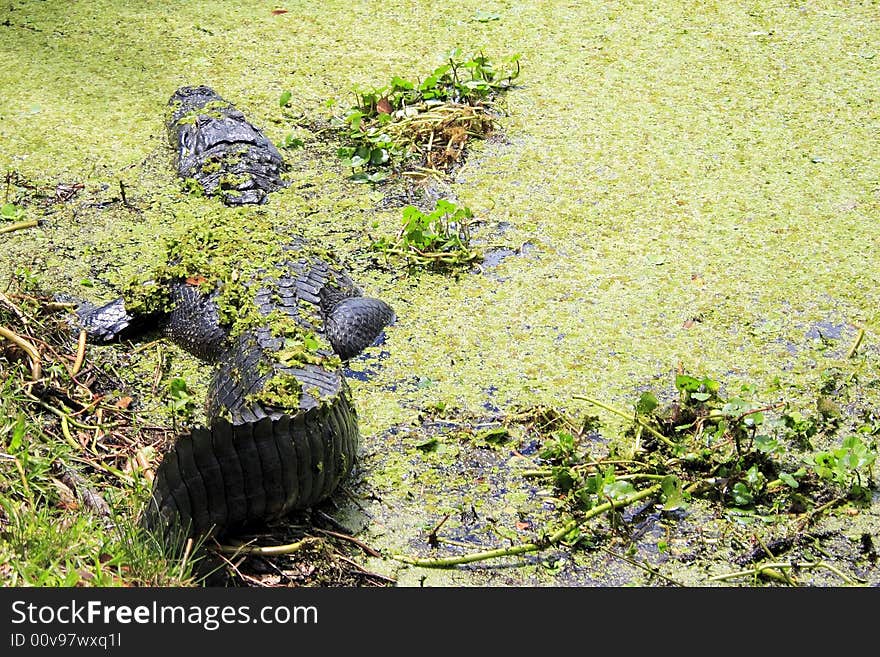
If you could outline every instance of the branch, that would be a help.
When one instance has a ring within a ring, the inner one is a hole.
[[[660,492],[661,486],[657,484],[616,502],[610,501],[589,510],[580,521],[576,519],[570,520],[555,532],[545,539],[539,542],[522,544],[506,548],[499,548],[455,557],[439,558],[414,558],[392,554],[392,558],[412,565],[430,568],[447,568],[459,565],[501,557],[512,556],[543,550],[562,541],[569,533],[578,527],[579,523],[588,520],[609,510],[627,506],[635,502]]]
[[[615,408],[589,397],[578,395],[572,395],[573,398],[585,401],[604,409],[637,424],[650,433],[655,437],[668,446],[674,447],[675,443],[640,418],[636,415],[629,414],[619,409]]]

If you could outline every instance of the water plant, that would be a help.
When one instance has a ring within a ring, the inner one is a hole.
[[[473,213],[469,208],[457,205],[447,199],[439,199],[433,211],[425,213],[415,206],[409,205],[403,208],[401,228],[393,238],[380,238],[372,241],[372,248],[388,257],[402,257],[410,267],[425,266],[437,269],[466,265],[472,263],[480,258],[480,253],[470,245],[471,240],[470,227],[473,220]]]
[[[356,104],[331,120],[346,142],[337,152],[343,164],[353,170],[353,180],[365,182],[380,182],[389,176],[392,169],[406,164],[410,172],[417,175],[447,171],[460,161],[468,141],[473,138],[484,138],[494,131],[499,110],[495,101],[500,93],[510,88],[520,72],[519,55],[513,55],[498,68],[484,54],[464,55],[459,48],[448,53],[446,61],[421,80],[415,81],[396,76],[386,86],[365,90],[356,90]]]

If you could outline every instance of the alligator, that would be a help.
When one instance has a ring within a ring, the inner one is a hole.
[[[287,168],[280,152],[262,132],[248,121],[243,113],[208,86],[182,86],[169,99],[171,114],[167,124],[169,138],[176,151],[178,175],[191,187],[197,187],[207,196],[219,196],[223,203],[230,206],[266,203],[269,193],[289,185],[281,177]]]
[[[236,215],[231,215],[229,225],[195,228],[168,242],[165,265],[157,268],[150,280],[132,285],[122,296],[98,307],[84,301],[76,311],[79,326],[97,343],[135,337],[147,327],[157,328],[178,345],[215,367],[206,402],[207,422],[180,435],[157,467],[149,501],[139,521],[170,550],[178,550],[191,538],[202,542],[315,505],[330,497],[352,470],[359,443],[357,416],[342,364],[373,343],[396,316],[383,300],[367,297],[329,253],[309,245],[301,236],[283,240],[249,226],[232,226]],[[276,148],[233,107],[207,86],[181,87],[172,96],[167,127],[178,154],[178,174],[186,179],[197,181],[206,195],[219,195],[226,205],[261,204],[269,193],[285,184],[279,177],[285,166]]]
[[[170,549],[179,549],[188,537],[200,541],[281,517],[292,511],[309,508],[330,497],[352,470],[359,443],[357,416],[342,364],[372,344],[396,317],[386,302],[362,295],[362,291],[329,255],[308,248],[302,240],[296,240],[280,249],[270,266],[257,269],[242,289],[220,276],[195,274],[168,280],[152,280],[144,284],[164,291],[164,299],[147,310],[127,295],[98,307],[85,303],[77,311],[80,326],[97,342],[133,337],[150,325],[158,328],[171,340],[199,358],[215,365],[206,403],[207,426],[196,427],[179,436],[156,470],[150,500],[141,516],[141,524]],[[228,297],[238,300],[229,320]]]

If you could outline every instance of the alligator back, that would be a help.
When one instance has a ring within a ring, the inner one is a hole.
[[[217,361],[207,399],[208,427],[198,428],[179,438],[157,469],[150,503],[142,516],[145,527],[164,536],[167,543],[179,546],[183,538],[219,536],[243,527],[280,517],[294,509],[306,509],[328,498],[351,471],[357,455],[359,436],[356,412],[341,363],[370,344],[395,317],[390,307],[380,300],[365,297],[347,275],[323,259],[299,254],[299,242],[287,248],[288,259],[255,277],[253,302],[263,320],[231,337],[220,324],[214,294],[203,294],[193,287],[178,283],[172,286],[173,309],[166,320],[166,333],[177,343],[201,357]]]

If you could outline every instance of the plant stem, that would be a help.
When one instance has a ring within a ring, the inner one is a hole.
[[[646,430],[662,442],[668,446],[674,447],[675,443],[658,431],[640,419],[637,415],[633,415],[592,398],[580,395],[572,395],[573,399],[583,400],[606,410],[635,423]]]
[[[0,234],[13,232],[19,230],[37,226],[38,224],[38,220],[34,219],[32,220],[28,220],[12,224],[6,226],[0,227]]]
[[[403,556],[392,556],[397,560],[413,565],[430,568],[447,568],[459,565],[501,557],[518,555],[542,550],[558,543],[581,523],[609,510],[626,506],[657,493],[661,490],[661,486],[657,484],[616,502],[610,501],[595,507],[588,511],[581,520],[571,519],[555,532],[541,542],[535,543],[527,543],[507,548],[500,548],[454,557],[430,559],[426,558],[414,558]]]
[[[77,351],[75,361],[70,371],[70,376],[75,377],[79,372],[84,362],[86,343],[87,333],[85,330],[81,330],[79,336]]]
[[[825,568],[839,577],[846,583],[851,585],[856,584],[851,578],[834,566],[823,561],[818,561],[814,562],[778,562],[761,564],[752,569],[723,574],[710,577],[707,581],[724,581],[746,576],[755,576],[766,575],[778,580],[791,582],[785,576],[774,571],[783,571],[794,568],[805,569]]]
[[[230,545],[221,545],[219,551],[224,554],[241,555],[250,555],[273,556],[295,553],[307,546],[322,541],[317,537],[307,537],[290,544],[275,546],[252,546],[242,545],[238,546]]]
[[[865,333],[865,328],[861,327],[858,332],[854,342],[848,351],[846,355],[846,360],[854,357],[864,337]]]
[[[18,346],[26,352],[31,362],[31,376],[33,381],[38,380],[41,376],[41,361],[39,353],[35,347],[27,340],[21,337],[12,331],[4,327],[0,326],[0,336],[4,337]]]

